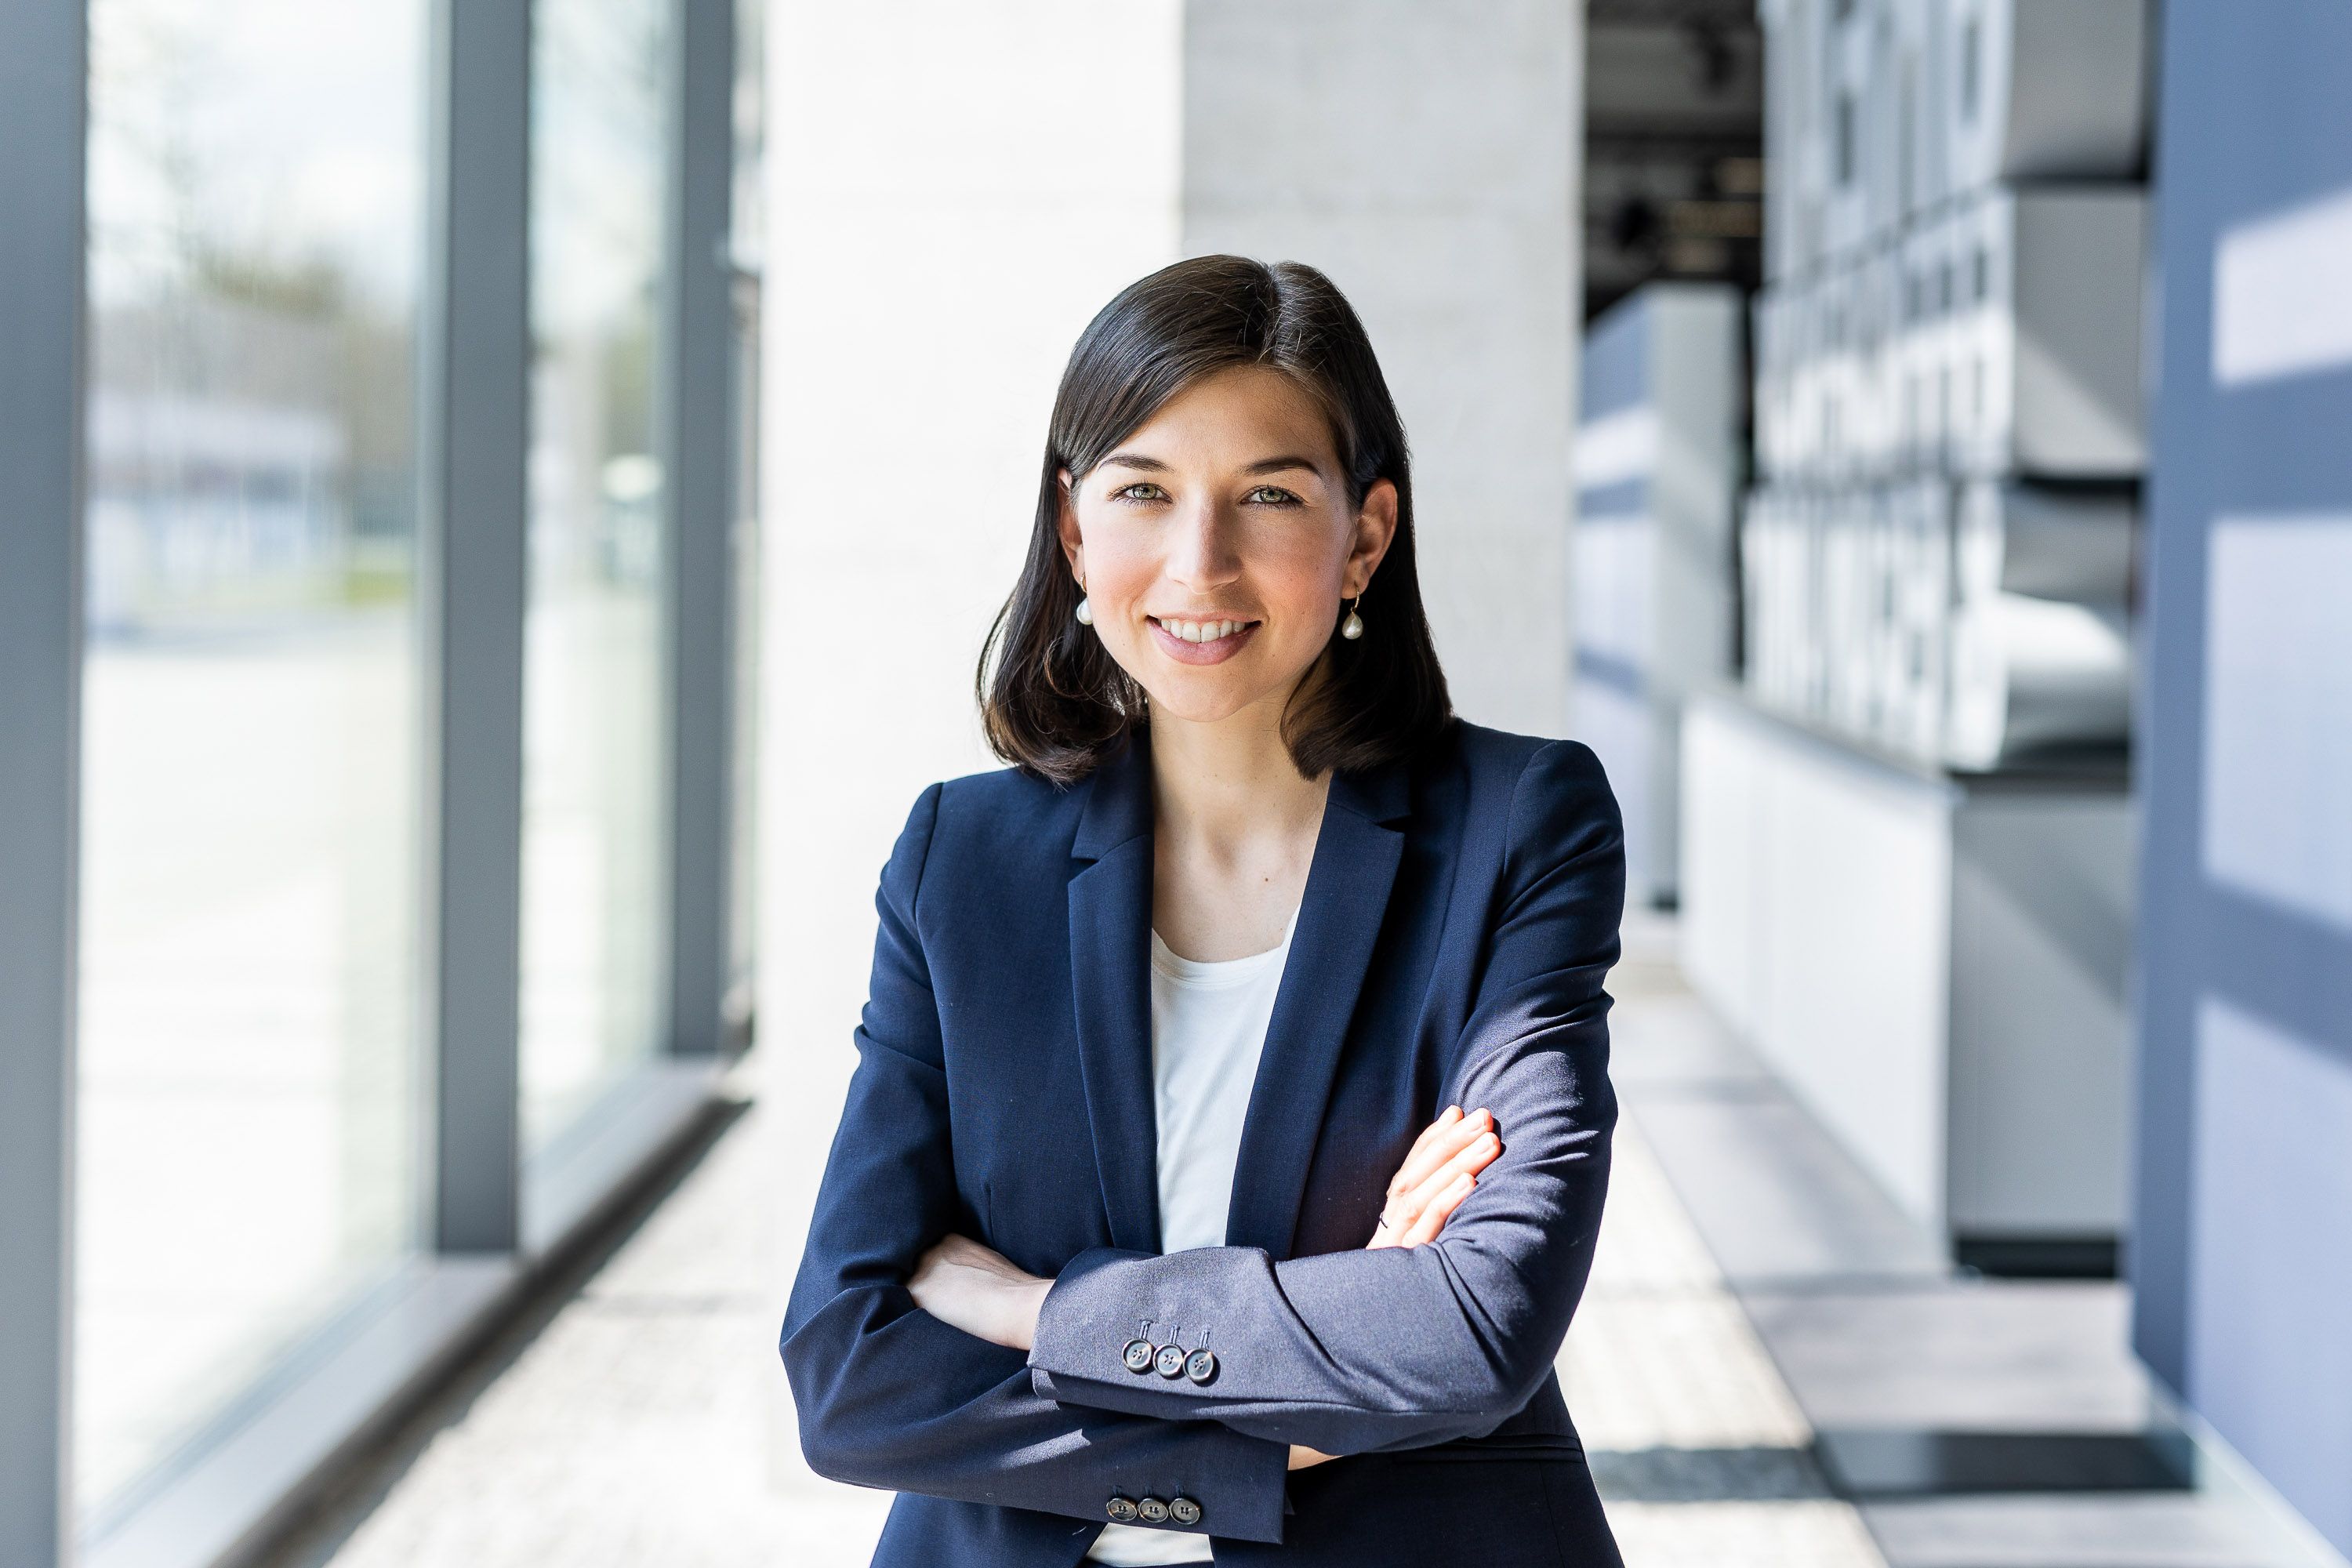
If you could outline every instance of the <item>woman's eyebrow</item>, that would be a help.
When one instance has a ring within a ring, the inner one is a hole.
[[[1286,455],[1263,459],[1246,466],[1241,472],[1251,475],[1260,475],[1289,470],[1302,470],[1320,476],[1321,470],[1317,463],[1306,457]],[[1155,472],[1171,472],[1171,465],[1140,453],[1117,452],[1101,459],[1099,467],[1117,466],[1139,471]]]
[[[1250,474],[1265,474],[1293,469],[1302,469],[1320,476],[1321,470],[1317,463],[1307,458],[1294,456],[1281,456],[1262,460],[1250,465],[1242,471]]]

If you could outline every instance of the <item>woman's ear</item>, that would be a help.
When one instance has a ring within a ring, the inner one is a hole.
[[[1067,468],[1061,468],[1056,474],[1058,490],[1057,511],[1057,536],[1074,575],[1082,583],[1084,578],[1082,537],[1076,514],[1073,480]]]
[[[1355,522],[1354,535],[1343,574],[1342,597],[1355,597],[1365,590],[1393,540],[1398,521],[1398,493],[1392,481],[1381,478],[1368,487]]]

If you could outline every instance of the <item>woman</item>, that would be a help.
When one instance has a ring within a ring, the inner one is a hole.
[[[855,1073],[785,1322],[782,1347],[809,1462],[824,1476],[898,1490],[877,1564],[1275,1563],[1422,1564],[1465,1549],[1501,1565],[1619,1563],[1551,1366],[1587,1275],[1603,1199],[1614,1100],[1606,1076],[1605,974],[1617,957],[1623,860],[1614,799],[1586,747],[1485,730],[1453,718],[1417,593],[1404,435],[1360,323],[1330,282],[1308,268],[1209,256],[1165,268],[1120,293],[1077,342],[1056,399],[1028,562],[982,659],[986,732],[1013,767],[924,790],[881,876],[877,950]]]

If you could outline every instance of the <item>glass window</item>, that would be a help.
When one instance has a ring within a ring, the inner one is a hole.
[[[541,1150],[629,1068],[658,1048],[664,961],[661,640],[663,477],[656,437],[656,371],[663,245],[665,0],[540,0],[535,15],[532,70],[532,447],[530,462],[530,584],[527,618],[521,1013],[522,1109],[527,1149]]]
[[[418,633],[415,619],[416,300],[424,249],[425,0],[92,1],[89,271],[90,311],[78,1218],[77,1495],[88,1510],[188,1443],[277,1357],[409,1254],[419,1235]]]

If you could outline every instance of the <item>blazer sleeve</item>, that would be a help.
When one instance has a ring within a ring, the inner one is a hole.
[[[1156,1257],[1101,1247],[1079,1255],[1059,1274],[1042,1308],[1029,1363],[1039,1392],[1078,1405],[1221,1424],[1233,1431],[1339,1454],[1415,1447],[1487,1433],[1523,1406],[1549,1374],[1589,1274],[1604,1195],[1615,1100],[1608,1079],[1605,974],[1617,959],[1624,879],[1621,818],[1597,759],[1582,743],[1561,741],[1533,755],[1513,790],[1506,861],[1487,960],[1447,1083],[1446,1102],[1492,1110],[1504,1147],[1434,1242],[1410,1249],[1359,1250],[1275,1261],[1261,1248],[1225,1246]],[[1129,1373],[1118,1352],[1139,1319],[1196,1327],[1217,1358],[1213,1379],[1203,1384]]]
[[[918,1309],[905,1286],[925,1249],[958,1226],[941,1028],[914,915],[918,890],[938,814],[941,785],[919,797],[883,872],[877,900],[880,917],[870,994],[855,1037],[859,1053],[783,1323],[781,1346],[808,1463],[822,1476],[855,1484],[1104,1521],[1108,1498],[1186,1495],[1202,1504],[1201,1531],[1243,1539],[1279,1542],[1286,1500],[1286,1446],[1216,1426],[1064,1406],[1035,1391],[1022,1352],[970,1336]]]

